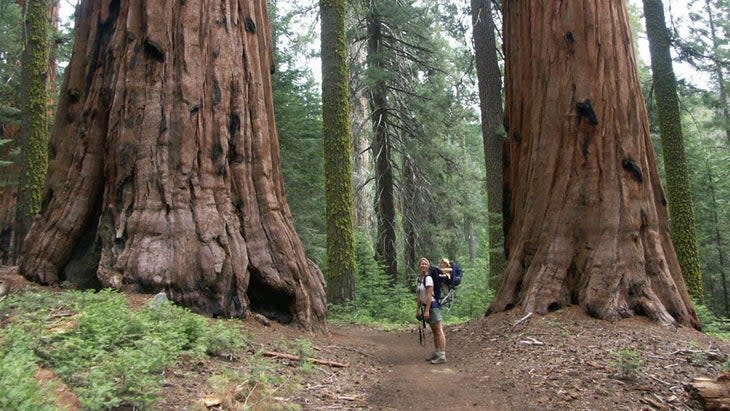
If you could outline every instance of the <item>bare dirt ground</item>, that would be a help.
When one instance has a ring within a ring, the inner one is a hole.
[[[307,410],[630,410],[694,410],[703,408],[688,395],[686,387],[696,377],[714,377],[724,371],[730,344],[691,329],[663,327],[640,316],[614,323],[590,318],[573,306],[545,316],[533,316],[521,322],[522,314],[514,312],[501,313],[467,323],[446,327],[448,363],[433,366],[423,360],[433,350],[430,332],[425,346],[419,345],[416,325],[405,331],[385,331],[357,325],[329,325],[329,335],[311,335],[276,323],[266,326],[252,320],[228,322],[242,329],[247,339],[247,349],[215,358],[186,360],[166,371],[162,399],[155,408],[162,410],[220,410],[235,409],[211,387],[210,376],[243,369],[254,352],[275,351],[291,353],[297,341],[311,341],[310,357],[350,364],[345,368],[316,366],[299,382],[299,391],[275,393],[265,403],[249,401],[249,409],[284,409],[278,403],[298,404]],[[12,292],[28,285],[15,277],[3,277],[1,285]],[[633,357],[637,359],[635,373],[627,377],[620,363]],[[142,306],[152,295],[128,295],[131,306]],[[281,358],[282,369],[296,369],[297,363]],[[75,410],[72,397],[64,404]],[[292,373],[283,372],[283,378],[292,378]]]

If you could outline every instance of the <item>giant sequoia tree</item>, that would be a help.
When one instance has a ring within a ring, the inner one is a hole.
[[[271,36],[264,1],[240,0],[185,2],[169,0],[150,2],[112,0],[84,1],[78,9],[75,46],[62,90],[52,140],[53,153],[45,195],[45,207],[28,234],[20,268],[25,277],[50,285],[65,280],[126,289],[165,290],[174,300],[206,314],[239,317],[255,311],[285,322],[293,321],[308,329],[322,328],[326,313],[323,274],[305,257],[302,245],[292,226],[279,169],[279,150],[271,97]]]
[[[613,319],[642,314],[664,323],[697,326],[698,321],[690,300],[668,232],[667,210],[650,139],[645,106],[640,90],[627,10],[623,1],[587,1],[551,2],[528,0],[504,1],[504,30],[506,61],[506,118],[509,149],[506,182],[509,212],[506,216],[508,264],[502,286],[492,303],[491,310],[498,311],[518,306],[526,312],[544,313],[571,304],[579,304],[587,313],[598,318]]]

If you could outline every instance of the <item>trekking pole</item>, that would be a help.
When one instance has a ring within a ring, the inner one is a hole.
[[[426,326],[425,327],[424,311],[425,311],[423,306],[421,306],[419,310],[420,312],[420,325],[418,325],[419,335],[419,344],[423,346],[424,345],[425,345],[424,331]]]

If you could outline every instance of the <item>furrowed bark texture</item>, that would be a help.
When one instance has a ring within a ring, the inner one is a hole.
[[[647,115],[639,85],[627,12],[623,1],[589,1],[537,2],[529,0],[515,0],[504,3],[506,67],[506,116],[509,150],[506,198],[511,205],[506,216],[508,263],[504,281],[489,310],[498,311],[519,307],[526,312],[544,313],[571,304],[579,304],[591,316],[612,320],[641,313],[665,324],[698,325],[668,232],[666,203],[660,183],[647,123]]]
[[[272,67],[270,32],[264,2],[250,0],[200,1],[102,1],[84,1],[79,9],[73,57],[64,82],[51,145],[57,153],[52,161],[45,197],[46,207],[27,237],[27,250],[21,261],[21,272],[28,278],[48,285],[64,280],[124,289],[166,290],[173,300],[212,316],[243,317],[254,311],[283,322],[294,321],[307,330],[323,328],[326,314],[324,282],[321,272],[306,258],[300,241],[293,228],[279,168],[279,147],[273,114],[270,71]]]

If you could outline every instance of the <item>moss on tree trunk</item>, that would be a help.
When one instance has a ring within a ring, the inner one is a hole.
[[[695,216],[689,179],[689,168],[685,153],[676,80],[673,69],[670,51],[671,44],[668,31],[665,25],[663,4],[661,0],[644,0],[643,4],[651,55],[651,62],[659,122],[667,184],[671,234],[684,278],[691,296],[702,304],[704,297],[702,277],[696,231]]]
[[[352,146],[349,113],[349,91],[345,34],[345,0],[320,0],[322,28],[322,57],[323,125],[325,160],[327,224],[328,288],[327,290],[330,302],[342,303],[355,299],[355,248],[353,228],[352,165]]]
[[[18,200],[16,207],[15,236],[15,251],[16,255],[22,252],[24,238],[31,224],[32,219],[41,209],[43,191],[48,165],[48,106],[47,87],[49,50],[48,45],[49,18],[50,4],[48,0],[28,1],[25,7],[25,48],[23,53],[21,82],[22,98],[21,106],[22,114],[21,172],[19,181]]]

